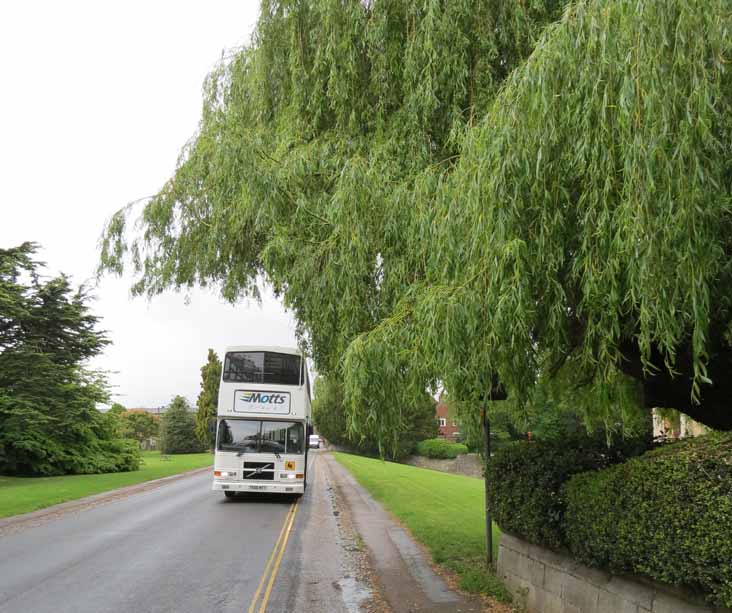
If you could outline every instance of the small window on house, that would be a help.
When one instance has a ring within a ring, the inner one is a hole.
[[[441,427],[445,427],[446,425],[446,418],[440,417],[439,420],[439,426]]]

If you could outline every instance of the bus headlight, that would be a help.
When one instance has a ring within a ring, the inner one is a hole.
[[[232,479],[236,477],[236,473],[231,471],[223,471],[215,470],[213,475],[217,478],[226,479]]]

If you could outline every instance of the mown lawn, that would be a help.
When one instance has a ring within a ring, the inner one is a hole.
[[[508,592],[494,574],[485,568],[485,552],[484,485],[482,480],[342,453],[335,453],[336,459],[352,473],[360,484],[364,487],[409,529],[415,537],[429,549],[435,562],[455,572],[460,577],[460,587],[466,591],[485,593],[503,601],[511,600]],[[498,527],[493,523],[494,560],[496,555],[500,533]]]
[[[171,455],[164,461],[158,452],[143,452],[143,463],[138,471],[119,473],[30,478],[24,478],[0,476],[0,517],[6,517],[36,510],[56,504],[118,488],[168,476],[213,464],[213,455],[208,453]]]

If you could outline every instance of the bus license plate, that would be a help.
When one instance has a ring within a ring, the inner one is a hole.
[[[251,490],[265,490],[267,486],[263,485],[252,485],[248,487]]]

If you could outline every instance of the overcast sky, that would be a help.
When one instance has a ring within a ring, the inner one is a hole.
[[[0,245],[7,248],[31,240],[43,245],[39,257],[48,264],[48,274],[68,273],[78,282],[92,279],[98,256],[98,239],[107,218],[126,203],[155,193],[172,173],[180,150],[196,129],[200,113],[204,78],[225,51],[248,42],[257,17],[259,0],[80,2],[26,1],[0,3],[0,207]],[[116,400],[129,407],[160,406],[179,393],[195,401],[200,385],[200,370],[210,346],[221,353],[226,345],[257,343],[295,345],[294,321],[271,296],[260,305],[227,305],[214,294],[198,290],[191,293],[188,305],[182,295],[170,293],[151,300],[129,298],[130,279],[104,278],[97,289],[94,308],[114,344],[93,365],[111,371]]]

